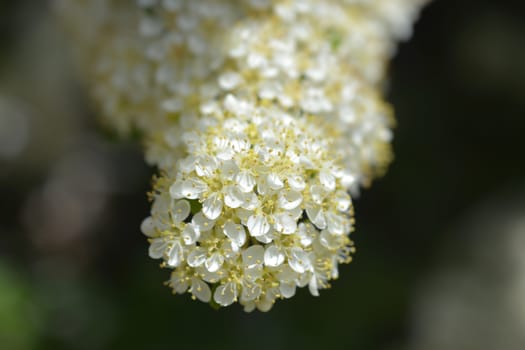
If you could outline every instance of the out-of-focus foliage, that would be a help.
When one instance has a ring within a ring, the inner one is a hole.
[[[390,102],[395,106],[398,123],[394,143],[396,158],[387,175],[358,201],[357,218],[359,233],[354,236],[358,250],[351,268],[347,269],[321,299],[299,292],[292,302],[278,304],[270,314],[244,315],[239,307],[218,311],[184,298],[173,298],[159,282],[166,276],[148,257],[138,226],[149,210],[145,199],[150,173],[136,147],[108,141],[96,131],[93,111],[71,79],[66,59],[59,32],[45,30],[38,24],[50,23],[46,1],[0,1],[0,95],[27,116],[27,141],[16,157],[0,159],[0,251],[3,269],[10,277],[1,277],[0,298],[10,310],[0,309],[0,338],[12,341],[12,348],[0,343],[2,349],[134,349],[198,348],[229,349],[271,349],[303,348],[404,349],[412,347],[413,317],[420,302],[422,283],[440,276],[436,273],[446,260],[458,268],[453,247],[463,247],[467,252],[480,235],[465,233],[461,224],[473,207],[501,192],[497,207],[525,185],[525,164],[521,161],[525,123],[525,77],[523,3],[518,1],[460,0],[454,2],[437,0],[424,10],[410,42],[402,45],[391,67]],[[476,283],[488,274],[481,272],[468,278]],[[491,241],[499,241],[503,236],[498,231],[488,236]],[[518,309],[516,294],[508,301]],[[495,223],[492,209],[484,216]],[[0,135],[11,135],[2,123]],[[481,298],[485,306],[495,302]],[[466,306],[458,301],[455,311]]]

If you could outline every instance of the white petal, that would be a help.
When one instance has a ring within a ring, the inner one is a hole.
[[[153,216],[162,216],[168,213],[170,209],[173,202],[173,201],[170,196],[165,195],[161,195],[161,196],[156,197],[153,203],[152,207],[151,212]]]
[[[171,211],[172,215],[172,218],[175,223],[179,223],[183,221],[187,218],[191,211],[191,207],[188,201],[184,200],[178,200],[180,201],[176,202]]]
[[[204,264],[199,266],[194,270],[198,273],[198,274],[200,278],[201,278],[206,282],[213,284],[217,283],[221,278],[221,276],[216,272],[210,272],[205,268]]]
[[[203,302],[207,303],[210,301],[211,297],[211,291],[207,283],[203,282],[200,278],[193,277],[192,280],[190,291],[196,298]]]
[[[264,260],[264,248],[260,245],[253,245],[244,251],[242,255],[243,263],[244,266],[249,269],[255,267],[262,265],[262,264]]]
[[[168,252],[167,256],[168,260],[167,259],[167,264],[172,267],[177,267],[181,262],[183,258],[183,250],[182,246],[179,241],[175,241],[172,246]]]
[[[236,259],[240,248],[229,240],[223,240],[223,241],[220,248],[222,253],[226,260]]]
[[[314,273],[311,278],[309,284],[309,289],[310,293],[314,296],[319,296],[317,279]]]
[[[319,240],[322,246],[326,247],[326,248],[331,250],[340,248],[341,246],[341,236],[333,235],[326,230],[322,230]]]
[[[256,240],[261,243],[268,244],[272,242],[274,237],[273,238],[272,231],[269,232],[269,233],[259,236],[255,237]]]
[[[202,209],[203,214],[210,220],[214,220],[218,218],[222,212],[223,204],[219,197],[216,193],[214,193],[203,202]]]
[[[180,171],[184,173],[189,173],[193,171],[195,167],[196,157],[192,156],[188,156],[180,161],[178,165]],[[176,136],[175,140],[167,140],[168,143],[173,145],[177,148],[180,143],[180,138]],[[192,133],[191,136],[188,135],[189,133],[182,136],[191,139],[195,139],[197,136],[198,138],[197,134]],[[171,134],[177,135],[179,134],[174,132],[168,134],[172,135]],[[176,181],[179,182],[182,186],[182,181]],[[170,139],[175,137],[172,136],[168,137],[170,138]]]
[[[187,224],[182,232],[182,237],[186,245],[190,245],[195,243],[198,239],[200,235],[199,230],[196,228],[194,224]]]
[[[175,199],[179,199],[184,197],[183,190],[183,181],[177,181],[171,185],[169,190],[170,194],[171,197]]]
[[[310,224],[300,223],[298,227],[298,236],[300,237],[300,241],[302,246],[306,247],[312,244],[313,240],[313,237],[317,234],[317,230]]]
[[[311,186],[310,190],[312,197],[313,201],[317,204],[322,204],[323,201],[326,195],[326,191],[322,186],[314,185],[312,186]]]
[[[267,312],[273,307],[274,303],[274,299],[268,297],[261,300],[257,301],[256,302],[257,308],[262,312]]]
[[[255,267],[249,268],[245,268],[244,271],[244,279],[251,282],[255,282],[256,280],[260,279],[263,273],[263,269],[262,265],[256,265]]]
[[[257,215],[253,215],[248,218],[247,226],[250,234],[251,236],[256,237],[261,236],[267,233],[270,229],[270,225],[267,220],[265,216],[261,214]]]
[[[255,186],[256,182],[255,178],[247,171],[241,171],[236,175],[235,180],[237,183],[239,187],[242,192],[248,192],[252,191],[254,186]]]
[[[239,171],[239,169],[235,161],[231,160],[227,160],[226,162],[225,160],[221,166],[221,173],[222,177],[228,180],[233,180],[237,175]]]
[[[205,262],[206,258],[206,251],[203,247],[198,247],[196,248],[190,252],[187,258],[188,265],[192,267],[196,267],[201,265]]]
[[[285,234],[291,234],[297,231],[297,222],[290,214],[285,212],[286,213],[280,213],[273,215],[274,223],[274,227],[276,231]]]
[[[322,170],[319,174],[319,180],[322,185],[327,189],[331,191],[334,190],[336,185],[335,178],[330,171],[326,170]]]
[[[305,252],[300,248],[295,247],[291,249],[290,258],[289,256],[288,262],[291,268],[295,271],[301,274],[310,269],[311,265],[310,264],[309,258],[307,253]]]
[[[306,186],[306,184],[304,180],[301,176],[291,176],[287,178],[290,188],[296,191],[303,191]]]
[[[152,240],[150,245],[149,248],[149,256],[154,259],[158,259],[163,257],[165,252],[168,247],[168,243],[164,237],[160,237]]]
[[[347,225],[345,218],[346,217],[329,212],[327,213],[326,214],[327,228],[330,233],[337,235],[342,235],[346,233],[347,232],[345,232],[348,227],[349,230],[349,225]]]
[[[332,260],[332,265],[331,278],[336,279],[339,277],[338,264],[337,257],[334,257]]]
[[[156,235],[157,233],[155,229],[155,226],[152,217],[150,216],[143,220],[142,224],[141,225],[141,232],[145,235],[149,237],[152,237]]]
[[[240,219],[242,224],[245,226],[247,225],[247,222],[249,218],[253,213],[252,211],[241,208],[239,208],[235,210],[235,215]]]
[[[256,306],[255,302],[253,301],[248,301],[241,304],[244,306],[244,312],[250,313],[251,312],[255,310]]]
[[[311,272],[307,271],[307,272],[299,274],[298,273],[298,278],[296,279],[296,283],[298,287],[302,288],[309,284],[312,274]]]
[[[268,184],[267,177],[262,176],[257,179],[257,193],[260,195],[266,195],[270,190],[270,188]]]
[[[213,175],[215,170],[217,169],[217,163],[215,159],[213,157],[209,156],[201,156],[196,159],[195,164],[195,170],[197,174],[201,177],[209,177]]]
[[[290,210],[287,210],[288,215],[289,215],[297,221],[302,217],[303,213],[303,210],[300,206]]]
[[[233,223],[232,221],[227,221],[224,226],[224,234],[238,247],[242,247],[244,244],[246,240],[246,234],[243,225]]]
[[[188,288],[188,283],[185,274],[181,274],[180,271],[175,270],[172,274],[170,280],[170,285],[176,293],[181,294],[185,293]]]
[[[196,179],[188,179],[190,180],[185,180],[182,184],[182,194],[185,198],[190,199],[196,199],[198,198],[200,193],[204,192],[207,188],[207,186],[203,181]]]
[[[320,206],[314,206],[306,208],[306,212],[309,219],[314,225],[320,229],[322,229],[326,228],[326,221],[324,213]]]
[[[215,272],[219,270],[222,266],[224,262],[224,258],[220,253],[216,252],[215,252],[205,261],[205,265],[206,269],[210,272]]]
[[[348,193],[347,193],[343,191],[339,191],[337,192],[336,193],[335,200],[337,203],[337,209],[342,212],[346,212],[350,207],[351,205],[351,198]]]
[[[214,300],[220,305],[225,307],[230,305],[236,300],[237,296],[237,289],[236,284],[232,282],[229,282],[225,284],[218,286],[215,291],[214,296]]]
[[[254,300],[259,297],[262,291],[260,286],[257,284],[244,284],[242,290],[241,297],[242,301],[250,301]]]
[[[279,269],[277,275],[277,277],[280,281],[285,283],[294,282],[297,277],[297,272],[292,269],[288,264],[283,264]]]
[[[300,192],[291,190],[286,190],[288,191],[284,191],[279,194],[279,200],[278,198],[279,207],[286,210],[291,210],[297,208],[301,203],[303,199],[303,198]]]
[[[244,201],[241,207],[247,210],[254,211],[258,206],[259,208],[260,204],[259,200],[254,192],[247,192],[249,193],[244,193]]]
[[[294,296],[296,292],[296,286],[295,282],[281,282],[279,288],[281,295],[285,298],[290,298]]]
[[[195,226],[200,232],[205,232],[209,231],[214,227],[215,221],[209,219],[200,211],[192,218],[192,222]]]
[[[272,190],[276,190],[280,189],[284,187],[284,184],[281,178],[275,173],[270,173],[267,177],[268,184],[269,186]]]
[[[244,197],[242,192],[240,191],[238,187],[233,185],[229,185],[224,188],[224,199],[226,206],[230,207],[231,208],[238,208],[242,205],[244,201]]]
[[[281,250],[276,246],[275,245],[271,245],[266,248],[264,256],[264,261],[265,265],[273,267],[276,267],[280,265],[284,262],[285,256]]]

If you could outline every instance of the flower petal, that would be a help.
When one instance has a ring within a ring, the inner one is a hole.
[[[225,284],[218,286],[215,291],[214,296],[214,300],[220,305],[224,307],[232,304],[236,300],[237,296],[237,288],[236,284],[232,282],[229,282]]]
[[[175,223],[179,223],[183,221],[187,218],[191,211],[191,207],[188,201],[186,200],[180,200],[176,202],[171,211],[172,215],[172,219]]]
[[[304,180],[301,176],[295,175],[287,177],[288,183],[291,189],[297,191],[301,191],[305,189],[306,185],[305,181]]]
[[[209,156],[200,156],[196,159],[195,164],[195,171],[199,177],[208,177],[212,176],[214,172],[217,168],[217,162],[213,157]]]
[[[319,206],[314,206],[306,208],[306,212],[309,219],[317,228],[322,229],[326,228],[326,221],[324,213],[321,207]]]
[[[237,165],[234,160],[226,160],[228,161],[224,161],[220,167],[222,177],[228,180],[233,180],[237,175],[239,171],[239,169]]]
[[[223,204],[219,197],[216,193],[215,193],[210,196],[203,202],[202,209],[203,214],[210,220],[214,220],[218,218],[222,212]]]
[[[331,212],[329,212],[325,215],[327,223],[327,228],[329,232],[335,235],[341,235],[345,234],[347,229],[349,230],[350,229],[350,225],[346,222],[345,217],[342,216]]]
[[[289,213],[285,212],[284,213],[280,213],[273,215],[274,223],[274,227],[276,231],[285,234],[291,234],[297,231],[297,222]]]
[[[296,286],[295,282],[282,282],[279,287],[279,288],[281,295],[285,298],[290,298],[294,296],[296,292]]]
[[[191,178],[192,179],[185,180],[182,184],[182,191],[181,191],[183,196],[188,199],[197,199],[202,192],[206,191],[207,187],[206,183],[202,181],[197,179]]]
[[[239,188],[242,192],[248,192],[252,191],[256,183],[256,181],[254,177],[247,171],[241,171],[236,175],[235,180],[238,184]]]
[[[244,228],[243,225],[233,223],[233,222],[229,220],[225,223],[223,231],[226,236],[238,247],[242,247],[244,244],[246,240],[246,233]]]
[[[264,248],[260,245],[253,245],[248,248],[242,253],[243,265],[247,268],[249,269],[262,265],[262,264],[264,260]]]
[[[201,211],[194,215],[192,219],[192,223],[194,224],[198,231],[202,232],[206,232],[211,230],[214,226],[215,222],[216,221],[208,219]]]
[[[215,272],[219,270],[222,266],[224,262],[224,258],[220,253],[216,252],[215,252],[205,261],[205,265],[206,269],[210,272]]]
[[[261,287],[258,284],[254,283],[244,283],[242,289],[241,298],[242,302],[245,302],[254,300],[259,297],[262,291]]]
[[[247,226],[250,234],[251,236],[256,237],[261,236],[267,233],[270,229],[270,225],[267,220],[265,216],[261,214],[257,214],[259,215],[253,215],[248,218]]]
[[[183,257],[183,248],[179,241],[175,241],[172,245],[167,254],[167,264],[172,267],[176,267],[179,266],[182,261]]]
[[[188,283],[186,278],[186,274],[182,271],[178,270],[174,270],[171,276],[169,284],[173,289],[176,293],[181,294],[185,293],[188,288]]]
[[[182,237],[185,244],[188,245],[194,244],[198,239],[200,235],[200,231],[196,228],[194,224],[190,223],[191,224],[187,224],[182,232]]]
[[[199,278],[193,277],[191,281],[191,285],[190,292],[198,299],[203,302],[207,303],[210,301],[211,297],[211,291],[207,283],[206,283]]]
[[[142,233],[147,236],[150,237],[152,237],[156,235],[157,233],[155,229],[154,221],[153,220],[151,216],[143,220],[143,221],[140,228]]]
[[[322,185],[328,190],[332,191],[334,190],[336,185],[335,178],[331,172],[327,170],[322,170],[319,174],[319,180]]]
[[[279,207],[286,210],[291,210],[297,208],[301,203],[303,199],[303,198],[300,192],[292,190],[288,190],[281,192],[279,195],[278,204],[279,202]]]
[[[295,271],[301,274],[310,269],[311,267],[309,259],[308,254],[300,248],[295,247],[290,250],[290,256],[288,262],[291,268]]]
[[[276,246],[275,245],[271,245],[266,248],[264,255],[264,261],[265,265],[273,267],[275,267],[279,266],[284,262],[285,256],[281,250]]]
[[[310,293],[314,296],[319,296],[318,286],[317,277],[313,274],[310,280],[309,285],[309,289]]]
[[[150,245],[149,248],[149,256],[153,259],[158,259],[163,257],[165,252],[168,247],[168,241],[163,237],[159,237],[152,240]]]
[[[190,252],[187,258],[188,265],[192,267],[197,267],[202,265],[206,260],[206,249],[205,249],[201,247],[196,248]]]
[[[229,185],[224,188],[224,199],[226,206],[230,207],[231,208],[236,208],[240,207],[243,203],[244,202],[244,198],[243,194],[239,189],[238,187],[233,185]]]
[[[271,189],[274,190],[278,190],[284,187],[284,184],[282,180],[278,175],[278,174],[271,172],[267,177],[268,184]]]
[[[337,209],[342,212],[346,211],[350,208],[351,204],[351,198],[348,193],[347,193],[343,191],[338,191],[335,196],[335,200],[337,204]]]

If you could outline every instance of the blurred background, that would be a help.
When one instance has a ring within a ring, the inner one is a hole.
[[[303,289],[291,300],[278,302],[270,313],[245,314],[238,305],[216,311],[186,295],[174,297],[162,283],[170,275],[147,256],[147,242],[138,229],[149,209],[146,194],[154,171],[145,165],[138,145],[113,141],[100,131],[85,92],[72,75],[65,38],[51,16],[48,1],[0,1],[0,349],[164,349],[168,348],[261,349],[317,348],[408,350],[525,349],[525,10],[525,3],[515,0],[436,0],[424,10],[410,41],[402,44],[391,66],[388,99],[395,106],[398,123],[394,143],[396,158],[386,177],[378,181],[356,201],[357,231],[353,234],[358,250],[353,263],[342,267],[340,279],[316,299]]]

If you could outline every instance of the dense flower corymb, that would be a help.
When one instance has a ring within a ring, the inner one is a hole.
[[[382,173],[391,160],[392,112],[383,97],[381,89],[388,61],[395,51],[396,41],[407,38],[423,0],[138,0],[134,3],[117,0],[55,0],[61,13],[82,43],[79,48],[83,69],[105,121],[123,136],[138,129],[144,143],[146,161],[158,168],[161,174],[155,181],[151,214],[143,223],[142,232],[149,237],[149,255],[173,271],[169,284],[176,293],[190,292],[197,299],[226,306],[238,301],[248,310],[269,310],[276,299],[292,297],[297,287],[308,286],[314,296],[338,275],[338,264],[350,261],[353,248],[349,235],[353,229],[352,196]],[[95,24],[87,30],[85,18],[96,18]]]
[[[238,300],[248,311],[256,307],[264,311],[269,309],[277,298],[288,298],[294,295],[296,287],[308,285],[312,295],[318,295],[318,289],[327,288],[329,280],[338,277],[337,264],[350,261],[350,254],[353,250],[349,236],[353,223],[350,197],[341,183],[344,172],[339,160],[333,157],[334,151],[329,132],[313,119],[292,117],[272,108],[259,108],[240,101],[228,94],[222,103],[203,108],[209,115],[202,117],[200,129],[189,132],[184,136],[189,155],[178,162],[177,170],[158,179],[155,191],[151,216],[144,221],[142,231],[150,237],[150,257],[164,259],[164,266],[174,268],[170,284],[176,292],[182,293],[188,290],[197,298],[206,302],[212,299],[224,307]]]

